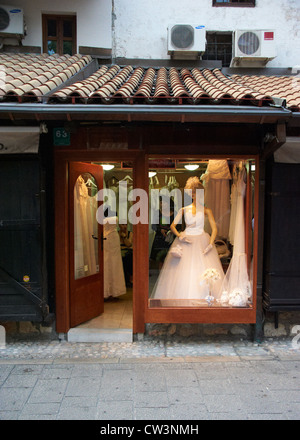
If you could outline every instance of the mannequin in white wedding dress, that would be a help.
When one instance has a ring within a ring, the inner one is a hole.
[[[208,295],[212,295],[216,300],[219,296],[224,275],[223,269],[216,249],[214,245],[214,241],[217,234],[217,229],[213,214],[211,210],[204,207],[203,203],[198,203],[197,190],[203,190],[203,187],[198,177],[191,177],[186,183],[185,189],[191,190],[192,196],[192,204],[180,209],[171,226],[171,230],[176,237],[167,255],[157,281],[152,292],[151,297],[157,299],[205,299]],[[205,272],[213,268],[215,272],[218,276],[213,285],[209,285],[202,277]],[[211,236],[204,231],[204,219],[206,215],[208,219],[212,230]],[[180,234],[177,230],[176,226],[184,219],[186,227]]]

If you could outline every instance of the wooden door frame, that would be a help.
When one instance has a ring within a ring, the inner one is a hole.
[[[69,181],[70,185],[69,200],[69,213],[70,217],[69,226],[69,247],[70,251],[69,258],[70,265],[69,269],[70,281],[70,296],[74,302],[70,308],[70,321],[72,328],[98,316],[104,312],[104,272],[99,270],[87,276],[75,277],[75,215],[74,211],[75,207],[75,192],[76,183],[81,174],[86,172],[92,174],[97,183],[98,191],[103,188],[103,168],[98,165],[88,163],[76,162],[69,162]],[[103,259],[102,242],[101,238],[103,234],[103,226],[97,222],[97,250],[99,259],[98,262],[98,268],[103,267]],[[82,286],[84,293],[78,297],[78,291]],[[98,287],[86,288],[93,285],[94,283]],[[77,301],[83,300],[79,307]],[[87,304],[91,307],[87,312]],[[92,291],[93,298],[89,297]],[[93,246],[95,244],[93,239]]]
[[[62,150],[60,151],[55,151],[54,164],[55,217],[55,265],[56,307],[56,329],[57,333],[67,333],[70,328],[70,296],[69,283],[70,279],[69,266],[69,229],[68,172],[69,162],[133,161],[133,183],[135,188],[144,188],[148,173],[147,162],[145,159],[145,153],[140,150],[100,151],[75,150],[71,151]],[[133,333],[144,333],[145,319],[144,320],[147,303],[147,299],[144,292],[148,290],[148,225],[139,224],[133,226],[133,329]]]

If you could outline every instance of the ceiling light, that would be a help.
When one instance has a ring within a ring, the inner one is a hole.
[[[150,171],[148,174],[149,178],[154,177],[157,173],[154,171]]]
[[[193,171],[199,168],[199,165],[195,164],[188,164],[183,166],[185,167],[185,168],[190,171]]]
[[[107,171],[112,170],[115,166],[112,164],[103,164],[102,166],[105,171]]]

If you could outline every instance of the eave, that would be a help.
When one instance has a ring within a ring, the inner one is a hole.
[[[292,112],[282,107],[264,107],[224,105],[213,106],[209,105],[194,106],[188,105],[146,105],[140,104],[136,105],[118,104],[108,105],[88,104],[59,104],[27,103],[0,103],[0,116],[2,120],[9,120],[16,121],[20,120],[43,121],[57,120],[66,121],[122,121],[133,122],[137,121],[168,122],[202,122],[268,124],[273,124],[284,121],[289,121],[292,116]]]

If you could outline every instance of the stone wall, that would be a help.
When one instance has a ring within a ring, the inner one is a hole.
[[[167,337],[178,336],[185,337],[194,336],[203,337],[220,336],[230,338],[242,338],[249,339],[253,338],[254,330],[254,325],[250,324],[147,324],[146,329],[146,333],[148,336],[159,337]],[[278,328],[275,327],[274,313],[266,313],[264,324],[264,338],[276,338],[292,336],[296,330],[294,327],[298,325],[300,326],[300,311],[293,312],[280,312],[278,316]]]
[[[209,338],[215,336],[230,339],[241,338],[251,340],[254,334],[254,325],[248,324],[146,324],[145,329],[145,334],[147,337],[160,338],[166,338],[179,337],[186,338],[190,337]],[[0,322],[5,329],[8,341],[11,339],[20,338],[24,340],[32,340],[39,339],[54,340],[60,338],[55,329],[55,322],[46,326],[40,323],[34,323],[26,321],[22,322]],[[278,319],[278,328],[275,328],[274,313],[266,313],[264,325],[264,338],[283,338],[295,335],[297,332],[296,326],[299,326],[300,332],[300,310],[293,312],[280,312]]]

